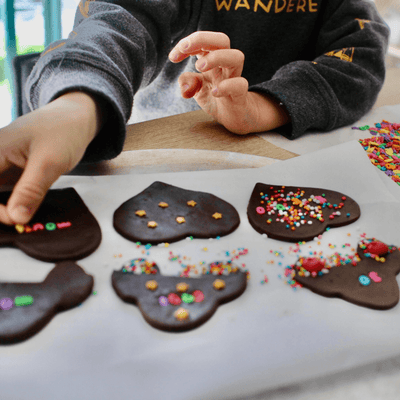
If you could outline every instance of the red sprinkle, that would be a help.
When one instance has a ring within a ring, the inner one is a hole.
[[[170,293],[168,296],[168,302],[173,305],[180,305],[181,303],[181,299],[178,295],[174,293]]]
[[[385,243],[378,241],[372,241],[374,242],[369,243],[366,248],[367,252],[373,255],[377,255],[381,257],[385,255],[389,252],[389,248],[388,247]]]
[[[325,262],[320,259],[316,257],[310,257],[303,260],[302,267],[312,274],[315,274],[321,271],[325,266]]]

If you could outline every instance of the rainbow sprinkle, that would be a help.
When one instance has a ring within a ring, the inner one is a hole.
[[[374,128],[367,125],[363,127],[353,127],[353,129],[365,130],[369,130],[374,137],[360,140],[359,141],[367,153],[371,163],[382,171],[400,186],[400,124],[389,122],[384,120],[380,123],[376,123]]]

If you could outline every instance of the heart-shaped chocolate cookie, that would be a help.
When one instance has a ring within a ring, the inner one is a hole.
[[[50,190],[38,210],[29,224],[23,225],[7,226],[0,223],[0,245],[16,247],[28,255],[39,260],[49,262],[56,262],[64,260],[76,260],[84,258],[94,252],[98,247],[102,238],[100,226],[97,221],[74,188]],[[6,204],[11,192],[0,192],[0,203]]]
[[[329,227],[338,227],[353,223],[360,217],[360,207],[355,201],[346,195],[335,191],[316,188],[270,185],[261,183],[257,183],[251,195],[247,211],[248,218],[250,223],[256,231],[262,234],[266,234],[271,238],[289,242],[309,241],[321,234]]]
[[[114,226],[117,232],[129,240],[146,244],[156,244],[166,242],[174,242],[190,236],[197,238],[213,238],[226,235],[234,231],[238,226],[240,222],[239,214],[233,206],[225,201],[211,194],[184,189],[160,182],[154,182],[151,186],[122,204],[114,213]]]

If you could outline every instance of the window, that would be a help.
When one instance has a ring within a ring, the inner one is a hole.
[[[14,0],[16,40],[16,48],[17,54],[23,54],[43,51],[45,40],[45,22],[44,20],[42,0]],[[9,82],[6,78],[5,67],[6,67],[5,28],[5,17],[4,6],[5,0],[0,0],[1,12],[0,17],[0,95],[2,108],[0,115],[0,128],[12,122],[12,115],[13,99]],[[67,37],[73,27],[75,12],[80,0],[59,0],[61,7],[62,31],[61,37]]]

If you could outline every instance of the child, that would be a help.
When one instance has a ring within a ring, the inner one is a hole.
[[[121,152],[125,135],[125,126],[133,110],[139,121],[202,108],[228,129],[238,134],[274,130],[293,140],[308,130],[331,130],[356,121],[372,107],[384,80],[385,71],[384,60],[388,42],[389,30],[378,14],[374,5],[365,0],[82,0],[78,7],[73,30],[67,39],[53,43],[43,53],[27,83],[26,93],[33,111],[15,121],[0,131],[0,173],[15,167],[24,170],[7,205],[0,207],[0,222],[8,224],[28,222],[52,184],[60,175],[69,171],[80,162],[90,162],[113,158]]]

